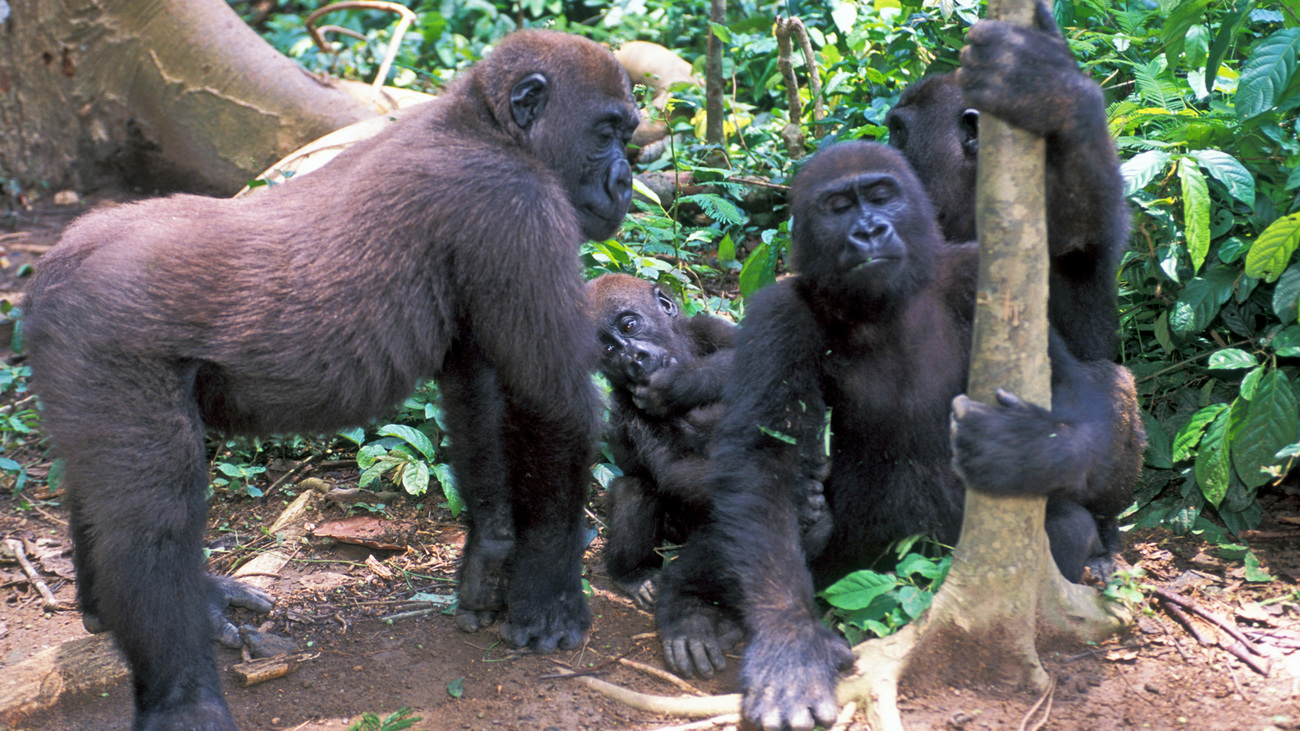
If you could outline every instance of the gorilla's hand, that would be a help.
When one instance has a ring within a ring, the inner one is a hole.
[[[957,74],[957,79],[967,99],[982,113],[989,113],[1011,124],[1041,136],[1068,130],[1080,121],[1080,108],[1101,108],[1100,88],[1081,72],[1069,48],[1056,26],[1050,10],[1040,1],[1036,6],[1034,27],[1025,27],[1001,21],[987,20],[979,22],[971,28],[960,55],[962,64]]]

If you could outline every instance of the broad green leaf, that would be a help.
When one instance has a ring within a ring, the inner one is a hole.
[[[1121,171],[1124,181],[1124,195],[1128,196],[1144,188],[1162,174],[1169,163],[1170,155],[1160,150],[1151,150],[1135,155],[1121,165]]]
[[[944,576],[946,568],[941,561],[937,561],[915,553],[905,555],[895,569],[896,574],[901,577],[919,576],[932,581]]]
[[[1244,120],[1257,116],[1267,111],[1278,103],[1296,71],[1297,59],[1300,54],[1300,28],[1286,28],[1276,32],[1256,45],[1243,67],[1234,101],[1238,118]]]
[[[710,22],[710,27],[713,33],[722,43],[727,44],[731,43],[731,32],[726,26],[716,23]]]
[[[449,696],[457,699],[462,697],[464,690],[464,677],[462,676],[451,681],[447,684],[446,689]]]
[[[1274,337],[1271,344],[1277,355],[1283,357],[1293,357],[1300,356],[1300,325],[1292,325],[1285,328]]]
[[[1256,190],[1254,177],[1235,157],[1219,150],[1208,149],[1193,151],[1191,154],[1212,177],[1224,184],[1233,198],[1253,208]]]
[[[1189,422],[1180,429],[1174,440],[1172,454],[1172,461],[1177,462],[1190,458],[1192,450],[1199,442],[1207,427],[1223,412],[1228,408],[1225,404],[1219,403],[1209,405],[1195,412]]]
[[[1210,357],[1207,368],[1215,370],[1229,370],[1251,368],[1255,367],[1259,364],[1254,355],[1243,350],[1235,348],[1228,348],[1214,352]]]
[[[1226,436],[1230,410],[1224,408],[1209,425],[1201,439],[1197,453],[1194,467],[1196,479],[1202,494],[1208,502],[1217,507],[1222,501],[1227,491],[1230,473],[1230,456]]]
[[[652,201],[662,209],[662,203],[657,193],[647,186],[640,178],[633,177],[633,187],[634,191],[644,196]]]
[[[735,263],[736,259],[734,242],[729,233],[724,235],[723,239],[719,242],[718,251],[718,259],[720,263],[725,264]]]
[[[1144,462],[1147,466],[1157,469],[1171,469],[1173,465],[1171,440],[1161,424],[1144,409],[1141,413],[1147,436],[1147,443],[1144,455]]]
[[[1187,0],[1170,9],[1160,26],[1161,39],[1166,50],[1166,58],[1170,69],[1177,65],[1179,55],[1183,53],[1190,29],[1202,19],[1210,0]]]
[[[919,617],[931,604],[933,597],[933,593],[929,591],[924,591],[912,586],[906,586],[899,590],[899,607],[911,618]]]
[[[864,609],[877,597],[883,595],[897,586],[897,579],[892,575],[882,574],[868,570],[859,570],[834,583],[822,592],[823,598],[834,607],[850,611]]]
[[[754,248],[746,258],[739,276],[739,289],[742,296],[747,298],[755,292],[775,281],[774,269],[771,262],[769,262],[770,244],[764,243]]]
[[[1231,267],[1219,266],[1207,270],[1204,277],[1196,277],[1189,281],[1180,294],[1171,311],[1169,319],[1169,327],[1173,334],[1184,338],[1201,332],[1213,319],[1223,305],[1231,298],[1237,273]]]
[[[397,437],[419,451],[425,459],[431,462],[435,460],[436,451],[434,445],[425,434],[411,427],[401,424],[387,424],[376,431],[377,435]]]
[[[1285,269],[1292,255],[1300,244],[1300,212],[1274,220],[1252,245],[1246,257],[1245,266],[1245,274],[1270,282],[1275,282]]]
[[[0,457],[0,470],[15,472],[22,470],[22,465],[16,461],[9,458]]]
[[[1274,464],[1274,454],[1294,441],[1300,426],[1300,416],[1295,395],[1285,374],[1281,370],[1273,369],[1262,377],[1246,412],[1244,423],[1234,431],[1231,449],[1233,462],[1237,475],[1247,487],[1256,488],[1268,482],[1269,476],[1260,469]]]
[[[1274,290],[1272,303],[1275,312],[1280,320],[1284,322],[1295,322],[1300,315],[1300,262],[1288,268],[1278,280]]]
[[[1254,4],[1253,0],[1237,0],[1233,10],[1223,18],[1221,25],[1209,50],[1206,62],[1205,75],[1206,87],[1211,90],[1217,77],[1221,60],[1236,38],[1239,27]]]
[[[1185,232],[1188,250],[1191,257],[1194,273],[1199,271],[1208,253],[1210,241],[1210,203],[1208,186],[1203,175],[1190,158],[1184,157],[1179,159],[1178,172],[1182,190]]]
[[[338,436],[342,437],[360,447],[364,439],[364,429],[360,427],[353,427],[337,431]]]
[[[433,465],[433,472],[441,485],[443,494],[448,501],[448,507],[454,518],[458,517],[460,512],[464,509],[465,504],[457,489],[453,472],[448,464],[442,463]]]
[[[423,495],[427,490],[430,479],[430,472],[427,462],[408,462],[403,471],[401,482],[404,489],[409,495]]]
[[[842,2],[831,11],[832,19],[836,27],[842,35],[847,35],[852,32],[857,16],[857,7],[855,2]]]

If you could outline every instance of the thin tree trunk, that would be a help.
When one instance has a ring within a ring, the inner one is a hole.
[[[721,145],[724,141],[724,118],[722,64],[722,45],[720,39],[710,30],[706,48],[706,141],[711,144]],[[716,24],[724,25],[726,17],[726,0],[711,0],[711,21]]]
[[[85,189],[119,181],[148,191],[177,189],[230,195],[262,169],[300,146],[335,129],[374,115],[360,103],[310,74],[264,42],[221,0],[10,0],[10,16],[0,28],[0,177],[27,189],[70,187]]]

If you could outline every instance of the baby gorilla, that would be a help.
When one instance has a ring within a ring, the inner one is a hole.
[[[721,403],[722,386],[731,370],[736,326],[724,319],[706,314],[680,318],[679,304],[658,285],[625,274],[607,274],[587,284],[601,345],[601,371],[611,385],[611,403],[607,443],[622,473],[609,487],[606,510],[608,523],[606,567],[614,582],[644,608],[654,605],[661,559],[656,551],[664,542],[682,544],[708,516],[711,502],[705,479],[714,428],[722,414]],[[809,477],[798,512],[806,549],[816,552],[830,535],[830,520],[821,491],[826,461],[813,461],[804,471]]]

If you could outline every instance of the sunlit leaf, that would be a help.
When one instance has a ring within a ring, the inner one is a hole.
[[[1300,212],[1274,220],[1256,240],[1247,254],[1245,264],[1245,274],[1271,282],[1276,281],[1285,269],[1292,255],[1300,244]]]
[[[1243,67],[1234,101],[1238,117],[1243,120],[1252,118],[1267,111],[1281,101],[1281,95],[1288,86],[1296,70],[1297,58],[1300,54],[1300,28],[1287,28],[1278,31],[1256,45]]]
[[[1198,272],[1208,253],[1210,241],[1210,203],[1208,186],[1202,173],[1189,158],[1184,157],[1179,159],[1178,172],[1183,195],[1184,227],[1188,249],[1193,265],[1193,272]]]
[[[1224,151],[1207,149],[1194,151],[1191,154],[1209,174],[1224,185],[1233,198],[1253,208],[1256,189],[1254,177],[1236,158]]]
[[[1196,447],[1208,426],[1223,412],[1227,409],[1227,405],[1219,403],[1207,406],[1198,410],[1187,423],[1179,431],[1174,440],[1172,454],[1173,461],[1178,462],[1191,457],[1191,450]]]
[[[1208,368],[1212,369],[1227,370],[1253,368],[1259,364],[1257,359],[1251,354],[1243,350],[1235,348],[1227,348],[1215,352],[1209,357]]]
[[[382,436],[390,436],[399,438],[419,451],[427,461],[434,461],[436,451],[434,446],[425,434],[411,427],[400,424],[388,424],[378,429],[376,433]]]
[[[1162,174],[1167,166],[1171,156],[1165,152],[1157,150],[1151,150],[1138,154],[1121,164],[1121,171],[1124,181],[1124,194],[1128,196],[1144,188]]]
[[[822,592],[822,597],[833,606],[850,611],[864,609],[877,597],[883,595],[898,585],[894,576],[882,574],[868,570],[859,570],[834,583]]]

